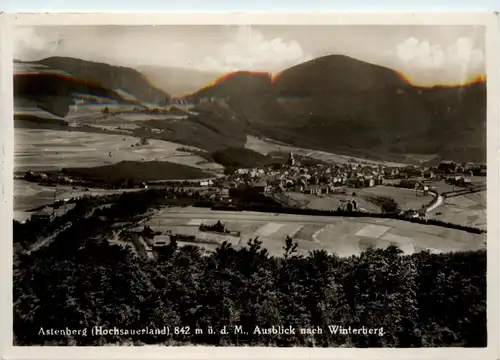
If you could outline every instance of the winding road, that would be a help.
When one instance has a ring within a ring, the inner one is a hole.
[[[431,205],[427,207],[426,212],[427,213],[429,213],[434,210],[438,207],[443,204],[444,200],[444,197],[438,193],[434,191],[432,192],[431,192],[435,197],[436,195],[436,201],[431,204]]]

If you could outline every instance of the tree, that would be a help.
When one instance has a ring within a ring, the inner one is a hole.
[[[294,243],[292,238],[290,236],[286,236],[285,242],[285,246],[283,247],[284,253],[283,257],[284,255],[285,260],[297,252],[297,247],[298,247],[297,243]]]

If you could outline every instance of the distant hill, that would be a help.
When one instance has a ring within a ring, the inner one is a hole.
[[[395,153],[445,154],[450,158],[467,156],[478,161],[484,160],[486,153],[486,84],[481,82],[465,86],[449,87],[419,88],[408,83],[396,72],[390,69],[360,61],[346,56],[334,55],[316,59],[287,69],[273,79],[268,73],[237,72],[221,79],[211,87],[201,89],[189,98],[194,101],[201,102],[221,98],[236,113],[240,123],[268,137],[295,145],[329,151],[349,152],[360,149],[379,155]]]
[[[171,67],[153,66],[143,66],[136,69],[139,71],[148,79],[150,83],[154,85],[173,96],[179,97],[196,91],[210,82],[222,74],[207,72],[191,69]]]
[[[170,95],[151,84],[145,76],[138,71],[132,68],[108,65],[104,63],[88,61],[69,57],[51,57],[32,63],[39,64],[64,71],[76,77],[99,83],[107,89],[116,90],[120,89],[132,95],[140,101],[148,103],[160,105],[167,104],[170,98]]]
[[[285,70],[276,76],[273,83],[279,96],[322,96],[334,94],[343,93],[392,90],[396,88],[407,88],[411,87],[394,71],[384,67],[367,63],[347,56],[339,55],[330,55],[311,60],[292,67]]]
[[[223,99],[228,106],[232,109],[241,122],[254,126],[262,126],[266,127],[270,125],[285,124],[289,123],[284,110],[277,100],[276,88],[272,85],[272,79],[271,74],[241,71],[229,74],[217,80],[214,85],[207,87],[201,89],[187,98],[197,102],[202,102],[206,99],[216,98]]]
[[[41,109],[61,117],[65,117],[68,113],[71,105],[75,104],[75,99],[78,94],[85,94],[105,98],[111,101],[119,103],[125,103],[129,102],[114,91],[104,87],[99,83],[60,74],[44,72],[39,74],[16,74],[14,77],[14,96],[17,98],[27,100],[35,104]]]
[[[66,116],[77,95],[90,95],[105,98],[118,103],[146,103],[158,105],[163,105],[169,103],[170,95],[151,85],[143,75],[134,69],[124,67],[112,66],[107,64],[66,57],[51,57],[39,61],[29,62],[15,61],[14,92],[15,97],[24,98],[35,102],[42,109],[62,117]]]

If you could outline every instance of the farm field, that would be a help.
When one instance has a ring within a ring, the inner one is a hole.
[[[208,163],[199,156],[176,150],[182,145],[166,141],[150,140],[150,145],[131,147],[141,140],[131,136],[81,132],[77,131],[63,131],[32,129],[15,129],[15,158],[14,171],[33,171],[54,170],[72,167],[90,167],[114,164],[123,161],[167,161],[200,168],[207,170],[219,170],[223,167],[214,163]]]
[[[244,246],[250,238],[258,237],[263,242],[263,246],[274,255],[279,256],[283,253],[284,238],[288,235],[298,242],[298,249],[302,254],[315,249],[323,249],[341,256],[347,256],[358,254],[368,247],[384,248],[394,243],[407,253],[412,253],[427,249],[433,252],[441,252],[478,249],[483,248],[486,239],[485,235],[468,233],[464,231],[429,225],[424,225],[389,219],[361,218],[349,218],[260,213],[256,212],[237,212],[215,211],[197,208],[166,208],[152,218],[148,224],[156,231],[165,232],[169,229],[173,232],[199,236],[221,243],[227,241],[235,246]],[[220,219],[231,231],[241,231],[240,237],[203,233],[197,229],[200,223],[213,224]]]
[[[431,218],[452,223],[475,227],[483,229],[487,229],[486,198],[486,191],[481,192],[451,197],[444,199],[444,203],[432,213]]]

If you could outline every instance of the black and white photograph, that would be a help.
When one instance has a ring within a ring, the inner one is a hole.
[[[490,169],[487,134],[490,75],[487,70],[488,21],[473,23],[313,23],[253,23],[240,21],[234,23],[144,24],[15,24],[12,28],[13,133],[13,346],[237,347],[352,348],[484,348],[488,347],[487,254],[487,181]]]

